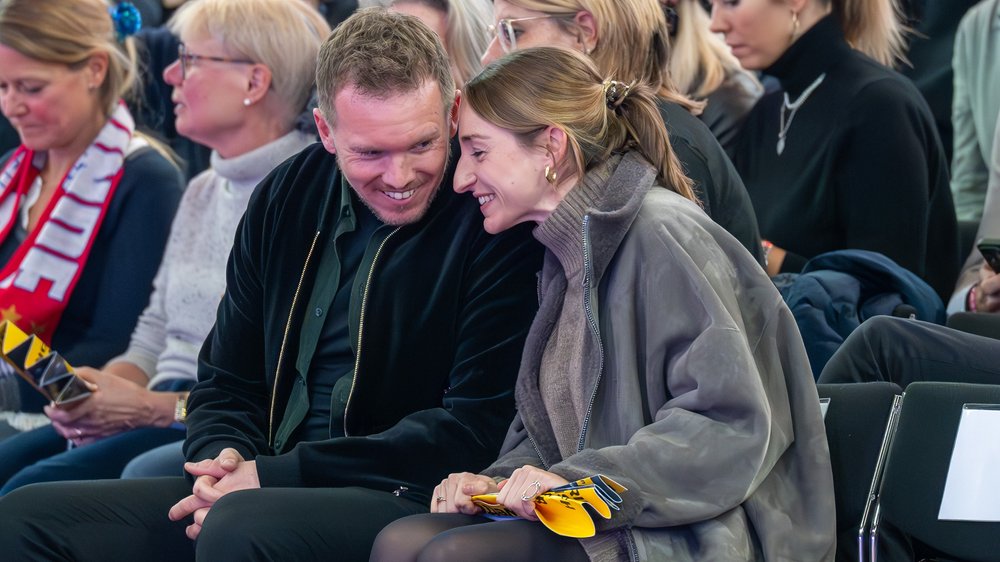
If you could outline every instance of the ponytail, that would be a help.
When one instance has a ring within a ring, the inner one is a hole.
[[[905,54],[907,29],[902,22],[902,13],[898,0],[831,0],[833,13],[840,22],[847,41],[855,48],[888,67],[895,67],[900,62],[907,62]]]
[[[657,179],[660,184],[690,200],[698,202],[692,188],[693,182],[682,172],[682,167],[671,146],[665,125],[656,103],[654,90],[644,83],[634,82],[627,84],[608,79],[603,82],[604,96],[608,107],[620,122],[626,133],[625,140],[620,146],[608,147],[606,157],[616,150],[631,146],[644,156],[657,170]]]

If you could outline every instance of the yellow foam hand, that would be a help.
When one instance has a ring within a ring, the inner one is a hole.
[[[589,506],[597,513],[606,519],[611,518],[611,509],[618,510],[618,506],[622,501],[620,494],[627,489],[605,475],[595,475],[537,495],[534,499],[534,510],[540,521],[548,528],[559,535],[576,538],[593,537],[597,530],[591,516],[584,506]],[[496,519],[511,519],[517,517],[515,513],[497,502],[497,493],[472,496],[472,501],[483,509],[487,516]]]

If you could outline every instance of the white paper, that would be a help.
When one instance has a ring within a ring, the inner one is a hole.
[[[978,408],[971,406],[963,409],[955,442],[938,517],[942,520],[1000,522],[1000,452],[1000,440],[996,438],[1000,431],[1000,409],[989,409],[988,405]]]
[[[831,400],[830,398],[820,398],[820,405],[822,417],[825,420],[827,413]]]

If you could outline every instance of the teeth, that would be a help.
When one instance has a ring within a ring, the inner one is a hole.
[[[401,192],[385,191],[384,193],[391,198],[395,200],[404,200],[410,198],[414,194],[415,190],[408,190],[410,191]]]
[[[478,197],[478,201],[480,205],[481,206],[495,199],[495,195],[491,194],[490,195],[486,195]]]

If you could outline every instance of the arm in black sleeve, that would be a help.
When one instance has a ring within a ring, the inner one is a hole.
[[[462,301],[457,318],[458,341],[441,406],[413,412],[385,431],[373,435],[341,437],[323,441],[300,443],[288,452],[277,456],[257,456],[257,468],[262,486],[361,486],[389,491],[404,486],[417,498],[428,501],[431,488],[452,471],[478,471],[494,460],[513,412],[513,388],[524,340],[537,305],[535,274],[540,265],[540,246],[529,236],[527,228],[517,228],[491,238],[467,268],[464,294],[456,295]]]

